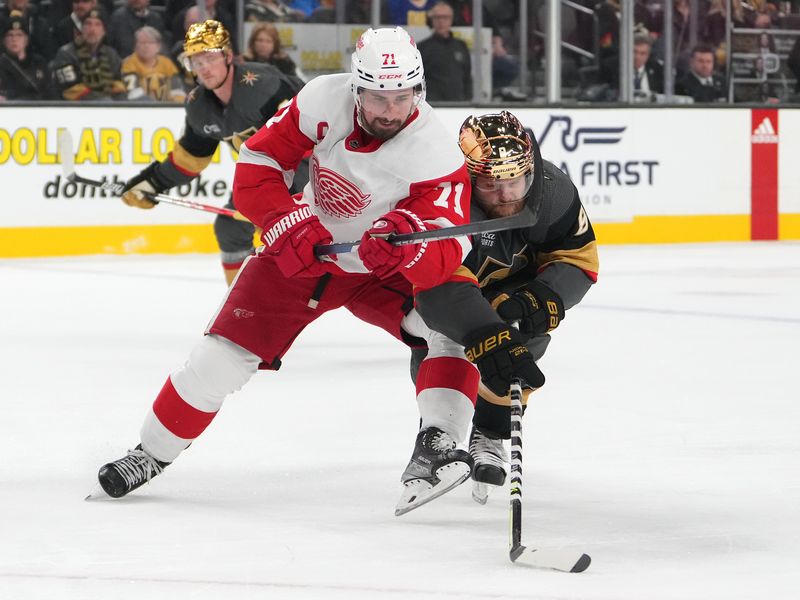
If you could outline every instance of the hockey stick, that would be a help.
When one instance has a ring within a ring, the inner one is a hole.
[[[521,545],[522,521],[522,392],[522,385],[520,379],[514,379],[510,387],[511,409],[511,479],[510,502],[510,546],[509,557],[513,564],[576,573],[585,571],[591,563],[590,556],[581,552],[562,549],[535,549]]]
[[[533,226],[537,221],[536,216],[528,211],[524,211],[516,215],[472,223],[463,225],[397,235],[389,234],[385,239],[393,245],[398,246],[418,243],[422,241],[435,241],[473,234],[508,230]],[[315,249],[315,256],[321,256],[351,252],[361,243],[359,241],[337,243],[317,245]]]
[[[64,177],[69,181],[90,186],[118,195],[122,193],[124,188],[124,184],[95,180],[79,176],[75,171],[72,137],[68,130],[60,130],[58,134],[58,151]],[[161,202],[192,209],[228,216],[238,220],[248,221],[247,219],[237,211],[231,209],[205,204],[167,195],[143,192],[144,197],[157,202]]]
[[[421,241],[433,241],[474,234],[503,231],[521,228],[532,227],[540,221],[540,216],[538,212],[541,207],[543,198],[544,172],[543,161],[538,143],[532,133],[530,137],[532,147],[534,179],[532,185],[532,197],[535,210],[525,210],[515,215],[456,226],[427,231],[396,235],[390,233],[385,239],[391,244],[396,246],[417,243]],[[354,241],[319,245],[315,246],[315,255],[319,257],[329,255],[351,252],[359,245],[361,241]]]

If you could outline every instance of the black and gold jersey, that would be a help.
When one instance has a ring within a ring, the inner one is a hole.
[[[241,144],[256,131],[300,90],[297,78],[288,78],[271,65],[256,63],[245,63],[240,65],[234,65],[231,75],[234,79],[232,97],[228,105],[223,105],[212,91],[200,85],[188,93],[185,102],[186,118],[184,131],[169,158],[158,166],[158,176],[174,186],[186,183],[202,171],[210,162],[220,142],[225,141],[238,151]]]
[[[126,95],[126,89],[121,79],[121,61],[117,53],[111,46],[104,44],[95,49],[84,43],[71,43],[60,48],[51,65],[52,76],[59,96],[66,100],[124,99]]]
[[[503,293],[510,293],[534,279],[546,285],[560,297],[566,310],[579,302],[597,278],[599,263],[595,235],[576,188],[567,176],[551,163],[543,161],[542,200],[537,222],[532,227],[480,234],[473,237],[471,250],[457,275],[459,280],[416,294],[416,308],[430,327],[461,343],[469,333],[485,325],[503,322],[491,306],[491,300]],[[487,219],[473,199],[471,221]]]

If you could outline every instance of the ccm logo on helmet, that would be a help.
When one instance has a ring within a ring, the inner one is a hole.
[[[383,75],[379,75],[378,78],[380,80],[402,79],[403,75],[399,74],[385,74]]]

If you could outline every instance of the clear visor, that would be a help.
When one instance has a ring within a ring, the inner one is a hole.
[[[477,176],[475,179],[475,188],[482,196],[492,196],[499,203],[515,203],[525,198],[532,185],[533,179],[533,174],[530,170],[528,173],[509,179],[497,179],[486,176]]]
[[[220,49],[209,49],[199,53],[188,56],[184,56],[182,61],[184,66],[187,71],[195,72],[198,70],[211,65],[219,61],[224,59],[223,49],[219,48]]]
[[[422,94],[421,85],[414,88],[390,91],[378,90],[371,90],[363,88],[358,88],[358,99],[360,107],[367,112],[378,115],[389,113],[394,113],[408,115],[416,108],[422,98]]]

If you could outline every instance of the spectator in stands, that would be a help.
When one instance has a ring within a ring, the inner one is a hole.
[[[300,22],[305,20],[305,14],[290,7],[281,0],[248,0],[245,5],[245,21],[252,22]]]
[[[633,93],[634,99],[653,100],[653,94],[663,93],[663,85],[664,75],[663,66],[656,60],[651,58],[652,40],[649,34],[639,34],[634,35],[633,54]]]
[[[276,27],[270,23],[259,23],[253,27],[244,56],[245,60],[251,62],[258,62],[271,64],[283,73],[293,77],[299,77],[297,68],[294,62],[284,50],[281,45],[279,33]]]
[[[690,58],[690,40],[691,20],[697,20],[697,32],[703,32],[705,25],[702,15],[692,15],[689,0],[674,0],[673,13],[672,50],[673,63],[679,75],[687,72]],[[654,46],[654,54],[659,60],[663,60],[666,55],[666,48],[664,48],[664,36],[662,35]]]
[[[216,0],[204,0],[205,14],[205,19],[212,19],[220,22],[230,34],[232,47],[236,53],[239,47],[236,35],[237,28],[235,20],[232,13],[223,6]],[[180,49],[178,53],[182,52],[182,46],[185,34],[188,29],[186,22],[186,15],[189,10],[192,10],[192,23],[201,21],[198,7],[194,1],[183,8],[176,14],[172,17],[171,26],[171,36]]]
[[[772,27],[775,19],[777,19],[777,12],[774,6],[765,0],[740,0],[744,14],[744,22],[743,26],[747,28],[764,29],[768,29]]]
[[[759,36],[758,51],[762,54],[774,54],[776,51],[776,47],[774,38],[766,31],[763,31]]]
[[[48,85],[49,81],[47,64],[44,58],[28,51],[29,39],[27,28],[28,21],[20,12],[12,11],[7,19],[0,21],[0,33],[2,37],[3,49],[0,53],[0,101],[31,100],[41,100],[47,98]]]
[[[52,28],[66,17],[68,17],[73,10],[73,4],[72,0],[38,0],[40,11],[40,16],[44,17]],[[105,10],[107,14],[112,14],[114,7],[114,0],[97,0],[97,6]]]
[[[135,100],[151,99],[157,101],[183,103],[185,96],[183,88],[181,73],[172,61],[160,53],[162,46],[162,34],[154,28],[149,26],[145,26],[135,32],[135,40],[134,53],[123,60],[121,69],[122,77],[128,91],[128,100]]]
[[[433,5],[428,14],[432,35],[417,44],[426,72],[427,100],[432,101],[458,101],[469,100],[472,96],[471,60],[468,48],[463,41],[452,35],[453,9],[449,4],[440,0]]]
[[[57,23],[53,29],[53,37],[58,48],[66,44],[77,41],[81,34],[82,21],[88,13],[91,10],[97,6],[97,0],[72,0],[72,12]]]
[[[110,27],[108,32],[109,42],[116,50],[120,56],[128,56],[133,52],[135,41],[134,33],[143,26],[150,26],[164,33],[164,24],[160,15],[150,9],[150,0],[127,0],[126,5],[120,7],[112,13]]]
[[[677,94],[689,96],[693,98],[695,102],[704,103],[719,101],[724,101],[726,97],[725,83],[721,76],[714,71],[715,61],[713,49],[707,45],[698,45],[692,49],[690,63],[690,70],[676,82],[675,90]]]
[[[395,25],[408,26],[425,26],[427,22],[427,14],[430,10],[439,0],[389,0],[388,5],[390,16],[390,23]],[[426,69],[426,80],[427,78],[427,67]]]
[[[493,96],[499,96],[505,99],[514,100],[521,100],[525,99],[525,95],[519,96],[520,92],[508,89],[519,75],[520,71],[519,63],[509,55],[502,37],[496,34],[492,38],[492,78]]]
[[[652,57],[653,40],[647,33],[638,33],[633,38],[633,100],[650,101],[654,99],[654,94],[664,94],[664,67],[659,61]]]
[[[121,61],[113,47],[103,43],[106,32],[106,20],[102,9],[96,8],[88,13],[82,24],[82,39],[61,47],[51,65],[51,73],[58,97],[70,101],[88,100],[127,99],[127,90],[122,80],[120,71]]]
[[[39,55],[48,60],[52,58],[56,49],[53,43],[49,25],[46,19],[39,15],[37,5],[31,5],[30,0],[7,0],[5,8],[0,9],[0,21],[8,20],[12,12],[19,12],[18,18],[25,21],[29,39],[29,48],[31,52]]]
[[[727,13],[729,0],[711,0],[708,12],[706,16],[703,29],[700,33],[700,38],[706,43],[716,49],[720,47],[725,41],[726,37],[727,21]],[[744,11],[740,0],[732,3],[731,17],[734,27],[739,27],[744,26]]]
[[[309,18],[316,7],[320,4],[319,0],[286,0],[286,3],[290,8],[303,14],[304,20]],[[332,4],[336,2],[332,0]]]
[[[662,63],[653,56],[652,51],[653,42],[649,34],[643,33],[638,33],[634,35],[633,50],[633,76],[632,83],[633,99],[639,101],[651,101],[655,99],[653,95],[663,93],[664,72]],[[601,78],[613,91],[613,95],[618,96],[620,87],[619,64],[617,57],[610,57],[601,62]]]
[[[598,37],[599,57],[601,61],[619,61],[619,38],[621,9],[619,0],[603,0],[594,7],[598,21],[597,30]],[[634,27],[636,31],[645,32],[656,30],[658,26],[653,22],[651,13],[648,9],[644,0],[635,0],[634,7]]]
[[[330,24],[336,22],[336,0],[320,0],[319,5],[312,12],[307,21],[310,23],[326,23]]]

